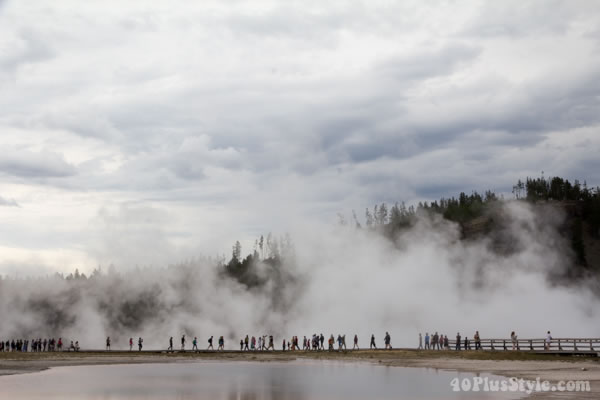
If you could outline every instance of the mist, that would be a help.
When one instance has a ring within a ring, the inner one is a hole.
[[[478,329],[483,337],[504,338],[514,330],[520,338],[541,337],[548,329],[557,337],[599,337],[600,328],[597,322],[599,301],[596,279],[584,279],[575,284],[559,284],[551,278],[559,275],[572,263],[571,249],[558,232],[565,215],[551,207],[534,207],[523,202],[501,201],[502,230],[498,233],[511,249],[499,249],[494,238],[485,235],[471,240],[462,240],[459,225],[434,215],[420,215],[413,226],[404,230],[393,241],[376,232],[351,226],[336,226],[315,222],[298,223],[290,232],[294,242],[294,253],[284,258],[277,270],[260,261],[255,266],[255,271],[263,280],[262,286],[250,288],[223,273],[223,266],[207,257],[163,267],[133,268],[119,265],[87,279],[66,280],[59,277],[0,280],[0,339],[51,337],[62,337],[63,341],[78,340],[84,349],[102,348],[107,335],[112,337],[114,348],[127,348],[129,337],[144,337],[145,348],[167,348],[169,337],[197,336],[201,349],[208,337],[225,335],[227,349],[237,349],[240,339],[246,335],[275,334],[277,345],[294,335],[333,334],[359,335],[359,345],[366,346],[372,333],[382,345],[385,332],[389,330],[394,347],[417,347],[419,333],[436,331],[453,337],[457,332],[470,337]]]

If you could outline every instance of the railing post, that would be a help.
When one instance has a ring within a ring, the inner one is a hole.
[[[561,339],[558,339],[558,343],[559,351],[562,351],[563,350],[561,344]]]
[[[506,341],[504,338],[503,343],[503,348],[505,352],[507,350],[506,345]]]
[[[495,350],[494,344],[494,340],[492,338],[491,342],[490,340],[491,350]]]
[[[573,348],[575,351],[579,351],[578,350],[576,343],[576,339],[573,339]]]
[[[590,351],[594,351],[594,349],[592,343],[592,339],[590,339]]]
[[[532,341],[530,338],[529,342],[530,350],[532,351],[534,350]]]
[[[520,351],[519,342],[518,338],[516,342],[517,344],[517,351]]]

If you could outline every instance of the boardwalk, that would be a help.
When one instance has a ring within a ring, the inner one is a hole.
[[[516,351],[523,351],[544,354],[571,355],[584,355],[598,357],[600,350],[600,338],[555,338],[550,341],[549,349],[545,349],[546,340],[542,338],[538,339],[516,339]],[[513,345],[511,339],[480,339],[480,345],[482,350],[499,351],[512,351]],[[455,350],[456,346],[456,340],[449,340],[449,350]],[[469,346],[471,350],[475,349],[475,341],[469,338]],[[461,339],[460,349],[465,350],[464,346],[465,342]]]
[[[562,355],[569,356],[577,355],[581,356],[600,357],[600,338],[556,338],[551,341],[549,349],[545,349],[545,339],[518,339],[516,345],[516,351],[534,354]],[[220,350],[179,350],[169,351],[165,349],[148,349],[140,351],[134,349],[133,351],[118,349],[107,351],[102,349],[87,349],[79,351],[85,353],[135,353],[158,354],[180,354],[190,353],[213,354],[223,353],[227,354],[250,353],[284,353],[327,352],[331,350],[258,350],[242,351],[238,349]],[[480,339],[481,350],[490,351],[512,351],[513,342],[509,339]],[[380,348],[369,351],[383,352],[406,351],[417,350],[414,348],[394,348],[391,350]],[[456,340],[449,340],[449,349],[440,351],[456,351]],[[468,351],[475,351],[475,342],[470,339]],[[359,350],[346,349],[341,351],[350,353],[360,351],[365,351],[370,349],[364,348]],[[460,347],[460,351],[465,351],[464,344],[464,340],[461,340]],[[331,351],[337,352],[339,350],[335,349]]]
[[[515,351],[533,354],[550,354],[555,355],[600,357],[600,338],[554,338],[550,343],[549,349],[545,349],[545,339],[541,338],[534,339],[517,339],[515,346]],[[82,349],[77,352],[82,353],[130,353],[153,354],[185,354],[190,353],[210,354],[271,353],[288,353],[338,352],[338,349],[330,350],[283,350],[279,349],[273,350],[250,350],[242,351],[238,349],[218,350],[208,350],[204,349],[196,350],[187,349],[183,350],[176,349],[171,351],[166,349],[145,349],[141,351],[136,349],[130,350],[113,346],[113,350],[97,349]],[[502,351],[513,352],[513,346],[511,339],[480,339],[480,349],[486,351]],[[383,352],[410,351],[419,350],[415,348],[398,347],[391,349],[373,349],[363,348],[359,350],[346,349],[341,351],[347,353],[367,351]],[[469,338],[469,348],[465,349],[464,338],[460,343],[460,351],[475,351],[475,341]],[[456,351],[456,340],[449,340],[449,348],[445,350],[422,350],[425,351]],[[67,348],[60,352],[76,352]],[[16,351],[4,351],[0,354],[9,354]],[[23,353],[38,353],[29,350]],[[52,353],[52,351],[44,351],[41,353]]]

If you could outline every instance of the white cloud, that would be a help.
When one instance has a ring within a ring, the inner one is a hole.
[[[467,2],[293,1],[213,1],[147,5],[145,1],[111,2],[5,2],[0,9],[0,169],[3,179],[0,185],[6,203],[16,202],[22,207],[1,207],[0,214],[10,219],[11,246],[33,252],[50,241],[54,247],[90,251],[89,267],[106,258],[106,246],[94,242],[104,212],[124,218],[135,210],[160,210],[173,218],[156,220],[150,232],[157,237],[156,247],[177,258],[178,254],[229,252],[230,242],[273,230],[284,230],[300,219],[334,219],[337,211],[361,210],[375,202],[431,199],[473,189],[507,191],[516,180],[542,171],[599,184],[598,152],[600,59],[598,32],[600,10],[594,1],[546,1]],[[43,234],[32,232],[33,223],[44,225]],[[113,229],[127,231],[127,227],[116,223]]]

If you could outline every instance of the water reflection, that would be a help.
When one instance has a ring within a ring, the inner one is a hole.
[[[392,399],[402,398],[423,399],[510,399],[510,394],[490,393],[453,393],[449,384],[454,377],[471,377],[475,375],[436,370],[387,367],[326,361],[297,361],[288,363],[234,362],[212,362],[71,367],[56,368],[36,374],[0,377],[1,397],[13,399],[110,400],[136,399],[257,400],[283,400]]]

